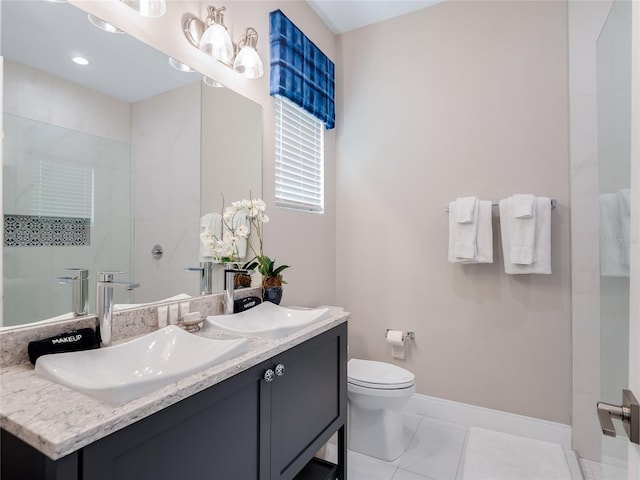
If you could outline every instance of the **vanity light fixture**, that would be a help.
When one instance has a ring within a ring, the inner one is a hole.
[[[239,50],[235,58],[233,68],[239,73],[243,75],[247,78],[260,78],[263,74],[263,65],[256,48],[258,37],[257,31],[254,28],[250,27],[246,29],[245,33],[238,42],[238,48]]]
[[[195,47],[248,78],[258,78],[263,75],[263,69],[262,62],[256,48],[258,37],[257,31],[251,27],[247,28],[244,34],[235,46],[232,41],[227,29],[224,24],[224,18],[223,13],[227,8],[210,6],[207,9],[207,17],[205,22],[193,16],[187,17],[183,26],[183,30],[188,41]]]
[[[154,18],[163,16],[166,12],[166,0],[120,0],[121,2],[141,15],[145,17]]]
[[[224,24],[224,17],[223,13],[227,7],[219,7],[209,6],[207,9],[208,14],[206,22],[206,29],[200,36],[198,40],[198,48],[205,53],[213,57],[219,61],[228,65],[232,62],[234,50],[233,43],[229,33]],[[190,23],[192,29],[198,19],[193,17],[186,22]],[[205,29],[198,25],[198,29]]]
[[[104,31],[111,33],[124,33],[124,32],[111,24],[101,19],[90,13],[88,13],[88,18],[91,24]]]

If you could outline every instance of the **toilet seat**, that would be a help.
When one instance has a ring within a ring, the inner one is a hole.
[[[376,361],[357,359],[350,359],[348,363],[348,383],[366,388],[381,390],[392,390],[409,388],[415,385],[415,375],[407,370],[392,364]]]

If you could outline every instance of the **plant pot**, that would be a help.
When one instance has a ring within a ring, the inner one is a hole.
[[[252,279],[250,274],[235,274],[234,277],[234,288],[246,288],[251,286]]]
[[[263,290],[263,301],[268,301],[277,305],[279,305],[281,301],[283,292],[281,287],[264,287]]]

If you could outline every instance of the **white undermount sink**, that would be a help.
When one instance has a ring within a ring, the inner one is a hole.
[[[35,372],[48,379],[112,404],[120,404],[142,396],[191,374],[244,353],[248,350],[248,341],[244,339],[220,340],[199,337],[172,325],[122,344],[93,350],[45,355],[36,360]]]
[[[288,335],[313,323],[328,317],[329,311],[327,307],[312,309],[302,309],[282,307],[269,302],[264,302],[259,305],[243,312],[234,314],[210,316],[206,318],[205,325],[240,334],[274,338],[280,338]]]

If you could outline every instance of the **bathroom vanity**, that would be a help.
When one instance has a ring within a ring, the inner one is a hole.
[[[29,394],[38,395],[38,388],[45,388],[39,403],[31,398],[30,405],[39,405],[40,410],[28,411],[29,405],[14,411],[10,405],[0,408],[2,424],[2,479],[88,480],[115,479],[121,480],[196,479],[209,478],[225,480],[303,480],[305,468],[318,450],[337,432],[338,442],[338,463],[332,478],[346,479],[347,314],[343,312],[283,339],[255,339],[249,353],[182,380],[142,398],[114,407],[35,376],[30,366],[18,366],[3,374],[4,396],[20,388],[15,377],[32,375]],[[58,405],[48,405],[57,394]],[[73,415],[85,417],[86,421],[74,420]],[[64,441],[46,440],[47,435]],[[59,421],[64,425],[42,424]],[[31,426],[24,419],[31,415]],[[22,390],[15,395],[29,395]]]

